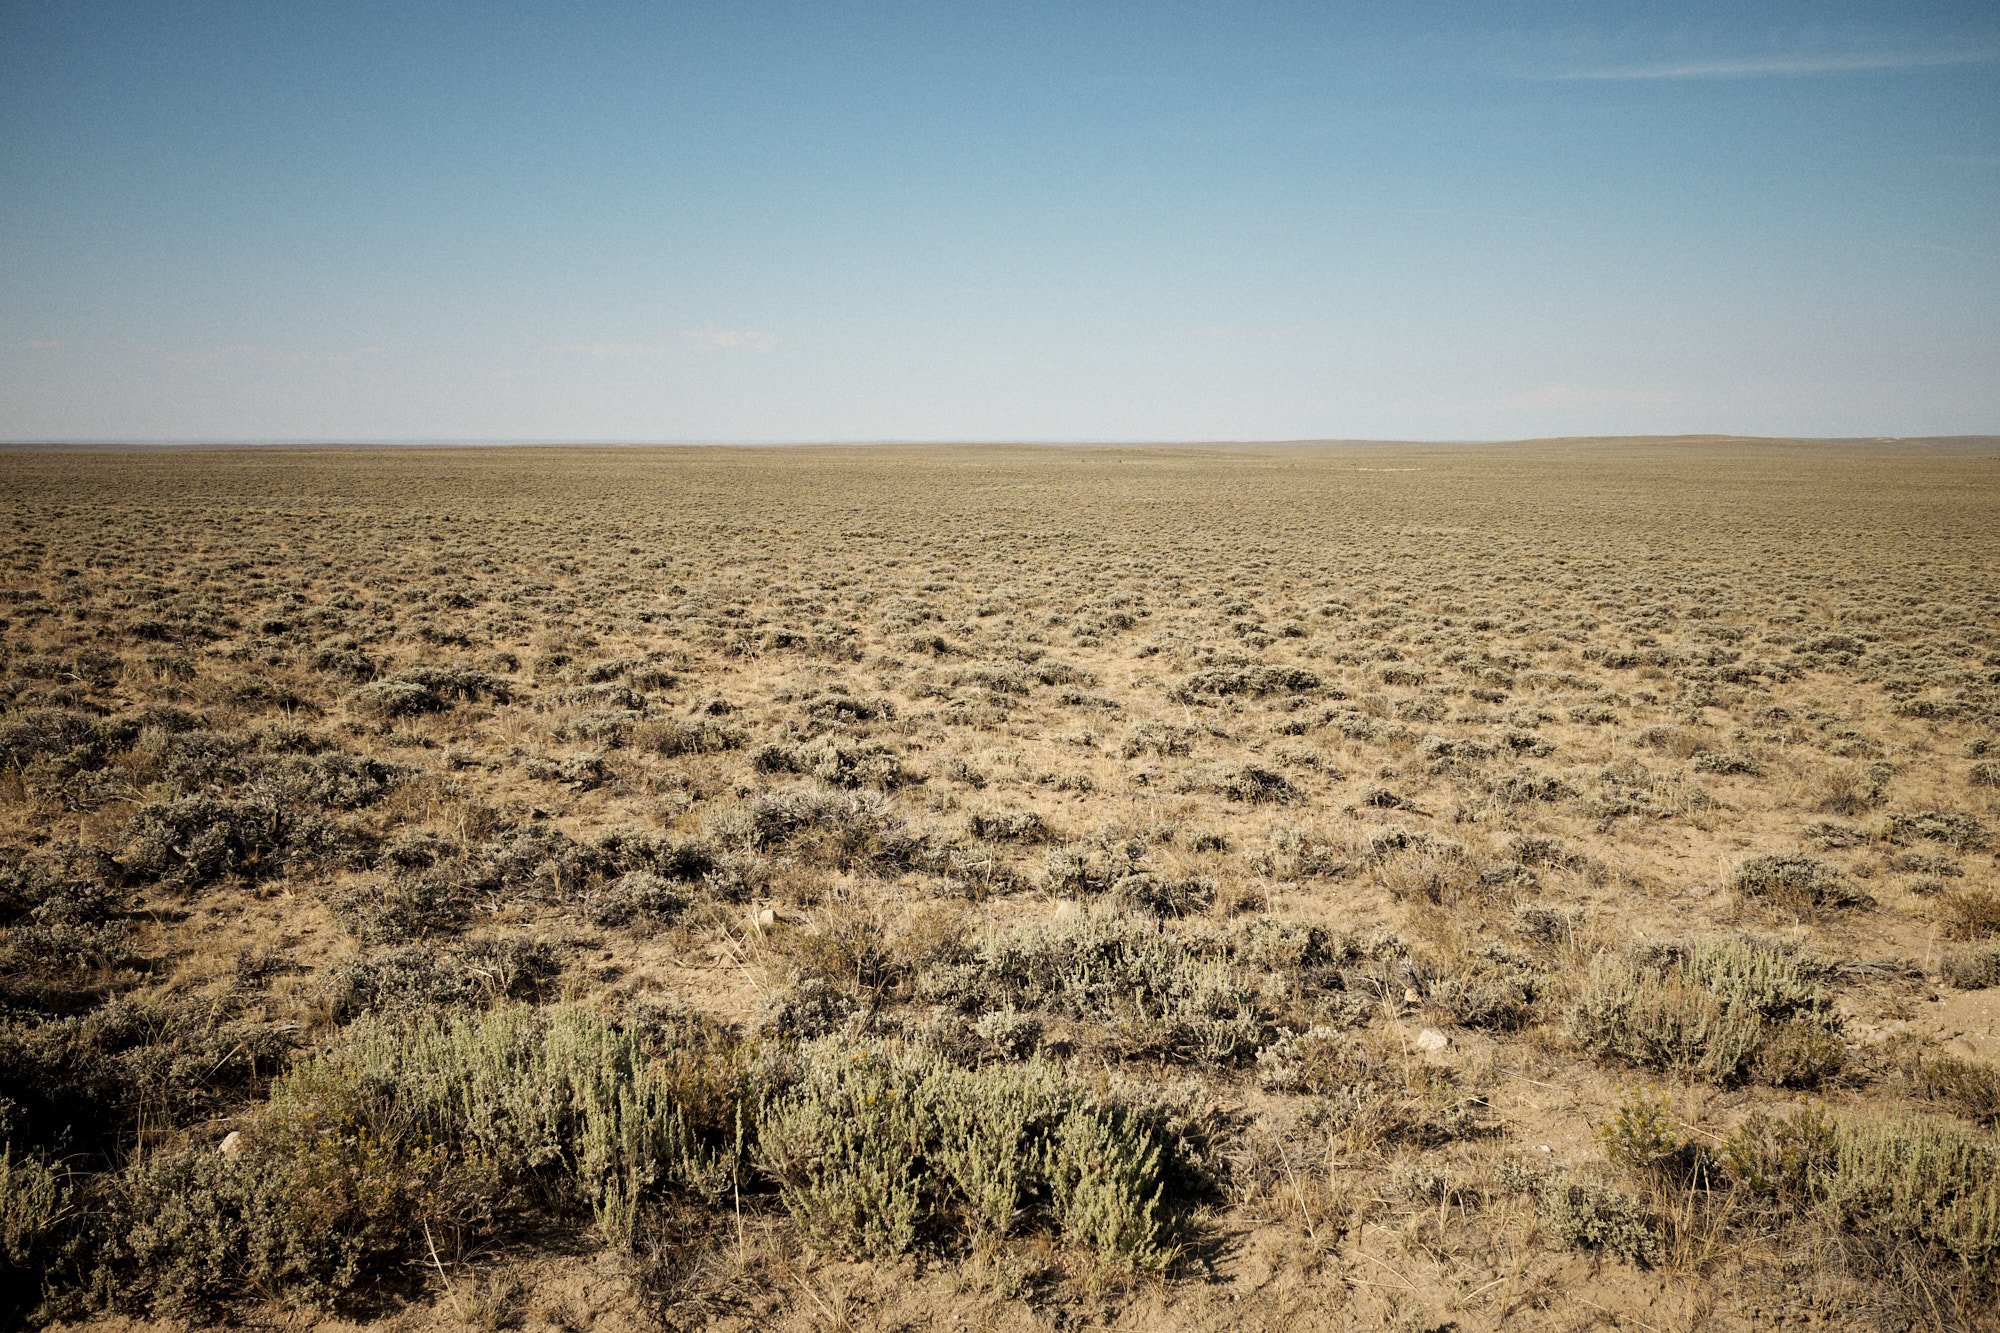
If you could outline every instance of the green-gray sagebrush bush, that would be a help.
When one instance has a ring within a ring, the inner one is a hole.
[[[1778,1086],[1812,1086],[1841,1069],[1845,1056],[1838,1013],[1806,964],[1788,948],[1744,937],[1725,937],[1643,951],[1603,954],[1593,961],[1567,1017],[1570,1039],[1587,1054],[1732,1085],[1754,1078]]]
[[[829,1038],[801,1049],[796,1082],[769,1105],[758,1122],[757,1161],[777,1180],[785,1204],[806,1234],[845,1253],[886,1257],[918,1248],[989,1244],[1026,1230],[1048,1230],[1095,1254],[1106,1264],[1125,1269],[1162,1269],[1173,1256],[1162,1212],[1162,1146],[1136,1118],[1083,1095],[1054,1067],[1036,1058],[1019,1065],[964,1069],[919,1050],[876,1050]]]

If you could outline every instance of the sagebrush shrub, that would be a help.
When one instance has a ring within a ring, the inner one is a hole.
[[[2000,1275],[2000,1150],[1992,1139],[1951,1122],[1916,1115],[1852,1120],[1841,1125],[1832,1157],[1817,1182],[1817,1191],[1845,1229],[1888,1246],[1915,1240],[1951,1258],[1987,1280]]]
[[[1002,1007],[1048,1011],[1092,1023],[1102,1039],[1125,1053],[1192,1063],[1235,1063],[1249,1059],[1273,1032],[1252,988],[1234,965],[1229,939],[1177,923],[1107,911],[1075,912],[1041,927],[990,935],[956,957],[943,957],[916,978],[919,993],[970,1012]]]
[[[1066,1239],[1091,1247],[1104,1262],[1135,1269],[1164,1267],[1170,1256],[1162,1244],[1158,1211],[1162,1188],[1159,1182],[1161,1150],[1139,1126],[1086,1108],[1074,1107],[1064,1116],[1053,1141],[1044,1148],[1052,1209]]]
[[[85,1166],[124,1150],[130,1125],[140,1120],[161,1129],[187,1124],[218,1112],[231,1101],[258,1087],[281,1064],[293,1041],[279,1026],[232,1018],[223,1007],[192,998],[148,1003],[118,996],[79,1014],[42,1018],[27,1014],[0,1015],[0,1104],[5,1106],[6,1130],[16,1145],[83,1156]]]
[[[1941,1108],[1963,1116],[1989,1129],[2000,1125],[2000,1069],[1990,1064],[1948,1055],[1922,1055],[1909,1066],[1907,1077],[1913,1094]]]
[[[1610,1119],[1597,1126],[1595,1134],[1604,1149],[1607,1159],[1615,1166],[1642,1174],[1662,1175],[1681,1174],[1691,1155],[1692,1143],[1674,1114],[1670,1098],[1637,1092],[1622,1099]]]
[[[1947,938],[1964,941],[1978,940],[2000,934],[2000,892],[1990,888],[1972,887],[1939,894],[1937,900],[1941,926]]]
[[[1174,687],[1172,697],[1178,702],[1192,704],[1233,696],[1262,697],[1277,694],[1310,692],[1320,688],[1323,682],[1317,673],[1299,666],[1267,665],[1217,668],[1189,676]]]
[[[1206,910],[1215,901],[1216,887],[1213,881],[1201,876],[1177,876],[1140,872],[1122,877],[1111,886],[1111,894],[1114,900],[1130,907],[1162,917],[1181,917]]]
[[[1953,987],[1970,990],[2000,986],[2000,945],[1948,949],[1941,957],[1938,970],[1940,978]]]
[[[470,1018],[365,1019],[351,1027],[341,1045],[303,1067],[343,1070],[387,1086],[419,1131],[492,1162],[504,1179],[538,1188],[557,1210],[584,1210],[609,1241],[629,1246],[642,1201],[655,1191],[680,1191],[699,1197],[718,1197],[735,1172],[746,1084],[731,1046],[708,1042],[652,1048],[640,1034],[582,1010],[559,1006],[539,1012],[509,1007]]]
[[[1886,832],[1891,839],[1899,842],[1914,838],[1932,841],[1960,850],[1974,849],[1986,845],[1985,828],[1976,817],[1963,811],[1930,808],[1916,811],[1891,812],[1886,821]]]
[[[530,1000],[540,997],[561,970],[556,950],[548,941],[506,940],[476,940],[443,950],[431,945],[410,945],[376,954],[336,970],[325,985],[333,1018],[343,1022],[368,1012],[394,1016],[461,1008],[484,1008],[505,1000]]]
[[[629,739],[634,748],[667,757],[675,757],[691,754],[714,754],[739,749],[745,744],[747,737],[741,730],[708,718],[662,718],[639,723],[633,726]]]
[[[1809,1086],[1838,1069],[1845,1049],[1837,1039],[1839,1020],[1827,996],[1811,981],[1797,957],[1788,950],[1740,937],[1696,942],[1651,962],[1620,954],[1603,954],[1593,961],[1567,1019],[1570,1038],[1587,1053],[1652,1068],[1697,1075],[1724,1086],[1743,1081],[1762,1066],[1768,1080],[1787,1086]]]
[[[1022,843],[1044,843],[1050,841],[1052,834],[1042,817],[1034,811],[994,812],[975,811],[968,816],[967,827],[971,836],[980,840]]]
[[[1851,1116],[1836,1121],[1818,1106],[1799,1106],[1780,1116],[1756,1111],[1724,1138],[1719,1162],[1732,1183],[1773,1214],[1796,1217],[1813,1208],[1833,1225],[1891,1257],[1914,1245],[1929,1254],[1951,1260],[1987,1287],[2000,1276],[2000,1147],[1992,1137],[1953,1122],[1922,1115]]]
[[[0,718],[0,766],[29,775],[32,785],[57,785],[102,766],[111,754],[133,744],[139,735],[139,727],[129,722],[111,721],[69,708],[30,709]]]
[[[1804,1103],[1778,1116],[1755,1110],[1725,1136],[1719,1152],[1720,1165],[1730,1180],[1749,1194],[1780,1209],[1795,1209],[1809,1202],[1831,1161],[1836,1141],[1836,1129],[1822,1107]]]
[[[1759,856],[1740,863],[1732,874],[1731,887],[1747,896],[1771,902],[1803,914],[1820,909],[1866,906],[1871,901],[1834,867],[1814,857],[1792,854]]]
[[[1635,1199],[1599,1182],[1562,1177],[1537,1194],[1537,1204],[1543,1220],[1557,1240],[1570,1248],[1606,1250],[1638,1266],[1653,1266],[1661,1260],[1661,1244],[1658,1224]]]
[[[42,1266],[59,1232],[69,1221],[72,1210],[69,1187],[59,1172],[44,1160],[15,1152],[11,1145],[0,1145],[0,1313],[16,1302],[12,1297],[32,1298],[31,1283],[17,1279],[40,1279]],[[9,1280],[7,1270],[12,1268],[17,1280]]]
[[[270,875],[293,863],[328,855],[340,849],[346,837],[336,825],[312,810],[283,807],[269,799],[229,800],[207,795],[197,795],[170,801],[146,803],[135,813],[127,828],[129,869],[187,889],[200,888],[230,874],[253,878]]]
[[[418,1246],[449,1244],[502,1208],[539,1210],[554,1218],[587,1219],[613,1245],[630,1246],[649,1208],[673,1196],[711,1204],[736,1180],[749,1111],[743,1060],[734,1046],[692,1022],[615,1025],[598,1016],[560,1006],[539,1012],[513,1007],[476,1017],[362,1018],[333,1047],[296,1063],[244,1125],[238,1151],[228,1155],[194,1144],[156,1152],[104,1180],[93,1252],[94,1286],[120,1303],[163,1310],[204,1305],[255,1290],[317,1301],[343,1299],[419,1258]]]
[[[512,695],[507,683],[483,669],[462,665],[416,666],[369,682],[348,695],[348,706],[361,716],[384,723],[398,719],[444,711],[461,702],[487,699],[505,703]]]
[[[799,744],[767,743],[750,752],[752,764],[760,774],[786,773],[800,775],[843,788],[871,787],[889,791],[918,779],[902,767],[896,751],[880,744],[869,742],[846,743],[828,735]]]
[[[1501,1187],[1531,1194],[1539,1219],[1558,1243],[1570,1249],[1604,1250],[1640,1267],[1653,1267],[1663,1258],[1660,1222],[1640,1201],[1599,1181],[1569,1173],[1536,1169],[1515,1159],[1503,1165],[1500,1178]]]
[[[925,1052],[865,1047],[830,1038],[801,1048],[797,1081],[764,1109],[757,1122],[757,1161],[778,1181],[782,1200],[800,1228],[823,1243],[855,1255],[889,1256],[927,1245],[990,1244],[1040,1221],[1118,1268],[1159,1268],[1168,1261],[1161,1217],[1161,1147],[1144,1128],[1114,1109],[1097,1104],[1042,1061],[967,1071]]]
[[[247,1130],[242,1151],[229,1156],[193,1145],[149,1156],[112,1180],[107,1234],[98,1255],[99,1284],[112,1290],[118,1303],[165,1311],[202,1307],[251,1291],[281,1291],[310,1300],[337,1300],[379,1277],[381,1269],[411,1255],[428,1226],[454,1233],[484,1207],[483,1170],[450,1150],[412,1135],[404,1110],[349,1071],[310,1066],[282,1079]]]

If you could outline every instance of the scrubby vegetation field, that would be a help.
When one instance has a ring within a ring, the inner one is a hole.
[[[85,1326],[327,1320],[399,1328],[1993,1328],[2000,1260],[2000,441],[1849,443],[1665,439],[1468,447],[97,451],[0,454],[0,1321]]]

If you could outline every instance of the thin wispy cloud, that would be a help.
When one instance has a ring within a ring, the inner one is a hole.
[[[641,359],[663,355],[670,348],[661,344],[608,341],[593,342],[563,345],[556,350],[602,359]]]
[[[1917,241],[1896,242],[1896,248],[1913,251],[1986,261],[1996,258],[1996,252],[1991,249]]]
[[[159,354],[162,360],[171,365],[189,367],[240,364],[258,364],[291,367],[307,367],[346,365],[382,356],[385,348],[375,345],[319,349],[301,349],[249,343],[220,346],[194,346],[163,349]]]
[[[1311,331],[1310,326],[1293,324],[1260,326],[1250,326],[1230,324],[1209,324],[1190,327],[1184,333],[1191,339],[1225,342],[1284,342],[1303,336]]]
[[[778,347],[778,338],[766,332],[751,330],[706,329],[702,330],[682,330],[679,336],[685,341],[699,346],[767,352]]]
[[[599,341],[565,345],[557,350],[608,360],[635,360],[660,358],[678,354],[692,348],[769,352],[779,345],[779,339],[770,333],[752,330],[708,329],[685,329],[677,332],[672,340],[659,342]]]
[[[1663,63],[1563,72],[1547,77],[1559,81],[1617,81],[1710,80],[1819,75],[1876,71],[1889,71],[1982,64],[2000,60],[2000,48],[1923,53],[1889,53],[1725,59]]]

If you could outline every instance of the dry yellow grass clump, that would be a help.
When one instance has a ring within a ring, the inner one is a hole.
[[[75,1325],[137,1317],[230,1323],[291,1306],[363,1325],[593,1327],[1992,1327],[2000,1276],[2000,444],[1644,440],[1478,446],[100,451],[0,454],[0,1297],[8,1318]]]

